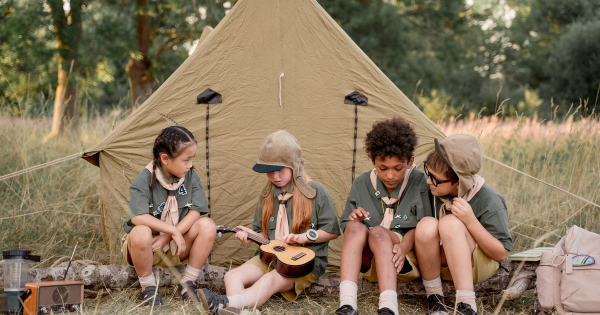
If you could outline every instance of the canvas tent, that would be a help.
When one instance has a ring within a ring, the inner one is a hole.
[[[104,240],[114,262],[120,262],[120,241],[128,204],[130,183],[150,160],[153,141],[159,132],[170,124],[155,113],[164,113],[193,132],[199,143],[194,165],[210,195],[211,217],[218,224],[251,226],[254,212],[260,191],[267,181],[266,176],[252,171],[261,140],[274,131],[286,129],[301,142],[307,172],[313,179],[323,184],[332,197],[338,216],[342,213],[354,172],[356,176],[373,167],[364,152],[364,137],[375,121],[395,116],[403,117],[412,124],[419,138],[415,161],[421,162],[433,147],[433,137],[444,138],[443,133],[383,74],[315,0],[240,0],[196,50],[147,101],[98,144],[85,152],[83,158],[100,167],[100,186]],[[220,265],[239,264],[252,256],[256,247],[242,244],[230,234],[216,240],[211,263]],[[338,266],[342,242],[341,238],[330,244],[330,266]]]

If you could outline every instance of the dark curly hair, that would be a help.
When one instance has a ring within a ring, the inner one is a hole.
[[[374,124],[371,131],[367,133],[365,144],[365,150],[373,162],[376,157],[384,157],[393,156],[398,158],[403,161],[408,161],[413,155],[414,150],[418,142],[417,137],[415,132],[408,122],[401,118],[397,117],[391,119],[379,121]]]

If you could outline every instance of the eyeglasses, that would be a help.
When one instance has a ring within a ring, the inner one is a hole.
[[[451,179],[440,181],[442,180],[439,180],[429,172],[426,163],[426,161],[424,161],[424,171],[427,176],[431,179],[431,181],[436,188],[439,184],[447,183],[452,181]]]

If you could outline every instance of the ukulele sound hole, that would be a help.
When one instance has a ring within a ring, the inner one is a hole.
[[[274,246],[273,249],[279,252],[282,252],[286,250],[285,247],[281,246]]]
[[[293,260],[295,261],[306,255],[305,253],[300,253],[298,254],[293,256],[292,259]]]

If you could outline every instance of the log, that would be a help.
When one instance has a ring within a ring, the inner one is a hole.
[[[120,289],[134,287],[139,287],[137,276],[133,267],[124,265],[101,265],[93,263],[80,263],[76,261],[72,264],[66,280],[83,281],[85,289],[97,291],[101,289]],[[510,288],[506,289],[520,262],[502,263],[494,276],[485,281],[475,284],[475,291],[479,294],[497,294],[502,292],[508,300],[516,299],[526,291],[532,288],[535,283],[537,262],[526,262]],[[197,280],[199,287],[206,287],[221,292],[226,291],[223,279],[225,273],[229,268],[210,265],[204,265]],[[306,290],[307,294],[316,296],[320,295],[333,296],[339,296],[339,277],[335,274],[326,274]],[[185,266],[167,268],[167,267],[154,266],[154,270],[159,286],[173,286],[179,284],[179,275],[183,273]],[[29,269],[29,278],[31,282],[36,282],[62,280],[66,267]],[[421,279],[415,281],[398,284],[398,293],[406,295],[426,295]],[[378,291],[377,283],[371,283],[361,278],[359,282],[359,288],[360,292]],[[450,293],[455,291],[453,283],[444,281],[443,285],[445,293]],[[3,272],[0,268],[0,284],[3,278]]]

